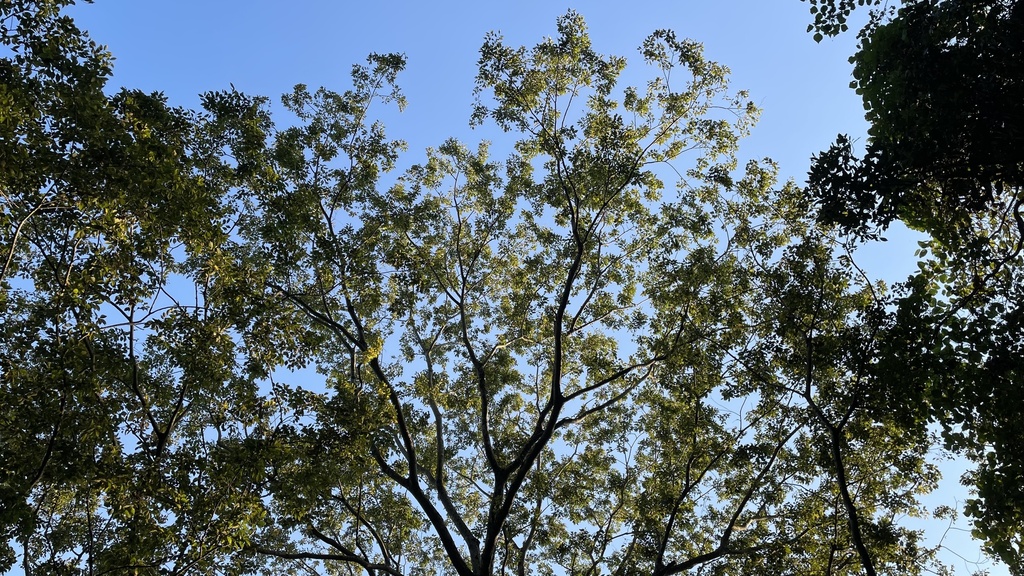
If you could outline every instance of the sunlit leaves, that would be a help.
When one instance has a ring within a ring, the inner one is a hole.
[[[737,145],[758,114],[745,92],[730,93],[726,68],[705,58],[699,44],[660,30],[644,41],[638,63],[651,80],[625,87],[626,58],[597,53],[578,13],[559,18],[555,36],[527,49],[488,35],[481,50],[473,123],[494,123],[511,138],[509,158],[492,158],[493,145],[443,140],[394,174],[403,146],[374,121],[377,106],[405,104],[397,84],[405,57],[377,54],[353,68],[349,90],[295,88],[275,110],[266,99],[231,90],[205,94],[200,113],[171,108],[160,95],[101,92],[107,62],[48,4],[26,3],[28,17],[67,34],[56,44],[84,67],[80,102],[51,85],[42,105],[25,95],[68,71],[33,72],[25,62],[47,62],[49,47],[3,64],[17,120],[4,126],[38,149],[34,156],[11,149],[12,168],[4,167],[4,232],[12,245],[4,271],[2,459],[5,538],[20,548],[35,573],[107,571],[273,573],[301,568],[326,573],[576,574],[777,573],[851,574],[868,565],[914,574],[929,566],[914,534],[890,523],[893,515],[917,513],[916,493],[933,485],[920,418],[888,418],[878,350],[895,327],[884,322],[882,291],[832,260],[841,247],[792,184],[779,184],[770,159],[736,166]],[[16,45],[33,32],[4,30],[6,43]]]

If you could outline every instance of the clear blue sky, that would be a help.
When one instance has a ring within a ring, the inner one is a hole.
[[[387,114],[387,134],[406,140],[410,146],[402,167],[422,160],[422,150],[454,135],[470,143],[496,137],[487,128],[470,131],[468,123],[478,49],[486,32],[501,31],[509,44],[533,44],[554,32],[555,18],[571,8],[585,15],[595,47],[601,52],[639,58],[636,48],[653,29],[666,28],[703,43],[708,57],[731,67],[733,88],[747,90],[763,110],[761,121],[740,149],[743,158],[773,157],[780,165],[783,177],[802,183],[812,154],[826,148],[839,132],[862,136],[866,128],[860,100],[849,88],[850,66],[847,61],[855,46],[854,34],[816,44],[805,30],[811,18],[807,4],[794,0],[673,0],[591,1],[537,0],[496,2],[384,0],[373,2],[294,0],[287,2],[264,0],[103,0],[94,5],[81,4],[71,12],[99,43],[108,45],[116,59],[113,85],[165,92],[173,104],[196,107],[199,93],[235,86],[240,91],[277,98],[298,82],[342,91],[348,87],[349,69],[371,52],[404,52],[408,57],[408,68],[399,79],[410,105],[400,116]],[[889,243],[862,253],[869,271],[890,281],[902,280],[913,267],[913,237],[894,231]],[[936,505],[962,501],[967,495],[955,482],[959,472],[951,466],[941,493],[931,500]],[[949,533],[945,543],[970,560],[978,560],[978,548],[962,532]],[[960,572],[966,573],[964,562],[947,555]],[[930,539],[939,538],[945,526],[929,530]],[[1007,573],[1000,567],[991,567],[993,575]]]

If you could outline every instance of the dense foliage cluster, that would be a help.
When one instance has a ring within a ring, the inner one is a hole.
[[[930,418],[942,426],[945,444],[979,464],[968,480],[979,492],[967,508],[975,520],[975,533],[986,541],[987,548],[1019,572],[1024,561],[1024,456],[1018,406],[1024,374],[1024,277],[1020,274],[1024,245],[1024,68],[1024,3],[1008,0],[958,1],[912,0],[897,8],[878,2],[857,2],[875,6],[854,57],[854,87],[862,97],[871,127],[863,155],[857,157],[851,138],[841,135],[830,149],[818,155],[811,168],[808,191],[821,208],[820,217],[862,237],[874,237],[896,219],[930,236],[920,249],[920,269],[895,301],[901,334],[892,353],[895,364],[915,366],[912,376],[921,384],[919,402],[931,411]],[[835,24],[850,14],[852,3],[843,1],[819,10],[816,23],[824,34],[836,34]]]
[[[855,159],[846,139],[816,160],[809,191],[778,181],[770,159],[737,166],[736,147],[759,113],[745,93],[730,91],[726,68],[705,58],[698,43],[658,30],[641,45],[646,85],[622,86],[626,59],[596,52],[578,14],[561,17],[555,36],[527,49],[490,34],[481,48],[472,123],[494,125],[509,137],[507,158],[491,158],[488,146],[444,140],[401,175],[392,174],[405,147],[372,119],[377,106],[402,106],[399,55],[371,55],[344,92],[298,86],[281,100],[294,125],[276,121],[267,99],[229,91],[204,94],[202,110],[175,109],[159,94],[107,90],[111,58],[62,12],[68,0],[14,0],[0,4],[0,248],[0,567],[19,565],[26,574],[240,574],[294,572],[336,574],[915,574],[946,569],[902,518],[929,514],[917,500],[937,483],[930,426],[941,424],[947,446],[977,459],[978,498],[968,507],[989,547],[1019,572],[1022,516],[1020,441],[1013,401],[1020,384],[1020,191],[1018,149],[972,147],[982,131],[997,131],[999,118],[920,112],[933,126],[891,116],[911,98],[892,76],[919,90],[928,62],[896,63],[881,53],[937,40],[914,27],[917,18],[960,19],[959,2],[913,2],[865,39],[856,74],[876,125],[865,161]],[[857,243],[897,217],[935,234],[918,274],[893,292],[864,275],[851,258]],[[986,97],[1005,101],[994,114],[1019,113],[1018,7],[995,1],[982,26],[994,81]],[[940,123],[983,123],[948,128],[959,140],[929,140]],[[936,95],[957,82],[951,73],[934,77]],[[972,43],[949,59],[970,59]],[[951,160],[969,164],[962,179]]]

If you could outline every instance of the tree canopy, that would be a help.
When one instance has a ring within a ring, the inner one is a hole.
[[[979,465],[969,480],[979,491],[967,509],[975,519],[975,533],[985,539],[990,550],[1019,572],[1024,559],[1024,494],[1020,489],[1024,466],[1020,449],[1024,437],[1016,423],[1022,373],[1020,342],[1024,341],[1024,293],[1020,269],[1024,244],[1024,147],[1020,128],[1024,123],[1024,6],[1020,2],[992,0],[974,2],[915,0],[873,11],[853,58],[853,86],[862,97],[871,127],[860,158],[850,137],[841,134],[834,145],[814,158],[807,189],[820,207],[820,218],[858,236],[874,237],[896,220],[931,236],[919,250],[921,272],[909,280],[896,302],[903,329],[914,345],[893,352],[901,364],[914,366],[922,385],[921,401],[929,404],[949,446],[968,456]],[[852,2],[812,2],[819,34],[836,34],[854,7]]]
[[[970,512],[993,522],[982,536],[1019,571],[1012,449],[1013,394],[1019,378],[1011,310],[999,297],[969,311],[957,298],[992,293],[1015,278],[1010,257],[980,283],[967,286],[962,254],[938,239],[920,274],[895,292],[863,273],[852,256],[857,244],[823,198],[779,180],[771,159],[738,164],[738,145],[759,114],[746,92],[730,89],[727,68],[704,57],[701,45],[661,29],[643,41],[639,63],[598,52],[576,12],[559,18],[554,36],[525,48],[490,33],[480,50],[472,124],[493,126],[499,143],[440,141],[400,175],[394,172],[405,147],[373,119],[379,107],[402,107],[403,55],[375,54],[354,68],[344,92],[296,86],[277,112],[266,98],[230,90],[204,94],[198,111],[174,107],[160,94],[107,89],[112,59],[63,13],[67,0],[16,0],[2,4],[0,76],[0,227],[3,267],[0,282],[0,565],[30,574],[241,574],[290,572],[336,574],[914,574],[946,570],[905,517],[953,514],[920,505],[938,481],[930,423],[945,423],[947,444],[979,458],[979,498]],[[627,65],[645,70],[647,83],[629,87],[619,80]],[[971,382],[1002,382],[993,397]]]

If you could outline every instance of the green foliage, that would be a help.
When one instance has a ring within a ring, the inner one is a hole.
[[[255,384],[234,370],[236,347],[227,333],[231,325],[205,298],[206,277],[195,272],[192,303],[168,292],[198,260],[211,257],[226,240],[231,201],[218,172],[219,148],[210,142],[204,115],[168,106],[162,95],[126,90],[104,93],[111,58],[60,13],[61,2],[5,2],[0,33],[9,55],[0,61],[0,97],[4,98],[0,146],[3,254],[0,344],[0,438],[3,568],[13,563],[12,542],[22,546],[26,573],[63,573],[75,566],[94,571],[166,567],[177,571],[210,569],[219,561],[209,551],[232,547],[230,539],[257,517],[244,506],[246,495],[232,496],[230,510],[222,486],[235,473],[204,457],[215,447],[203,442],[203,434],[228,404],[250,396]]]
[[[1024,158],[1020,127],[1024,119],[1024,4],[998,0],[975,2],[914,0],[883,17],[879,12],[862,32],[859,50],[852,58],[854,80],[851,85],[861,95],[871,129],[862,157],[855,156],[852,140],[845,136],[816,158],[809,177],[809,190],[820,206],[822,218],[862,237],[873,237],[896,219],[931,236],[922,246],[920,272],[901,289],[891,356],[886,362],[898,382],[911,381],[930,407],[932,418],[943,426],[946,445],[971,458],[979,467],[966,478],[978,491],[966,510],[975,520],[975,534],[986,541],[988,549],[1021,574],[1024,502],[1017,480],[1024,469],[1019,455],[1022,438],[1017,417],[1006,409],[1021,392],[1021,371],[1018,350],[1024,334],[1019,320],[1023,301],[1020,268],[1024,246]],[[841,2],[829,14],[851,8],[853,4]]]
[[[824,217],[860,231],[873,222],[885,226],[896,217],[948,244],[971,234],[969,220],[977,212],[993,212],[1013,219],[1014,201],[1022,184],[1022,159],[1016,128],[1024,118],[1024,46],[1020,37],[1024,26],[1024,12],[1016,2],[926,2],[908,2],[891,21],[873,28],[864,38],[854,58],[854,87],[864,100],[870,138],[862,160],[852,156],[852,144],[845,136],[818,158],[809,179],[812,192],[822,201]]]
[[[849,22],[850,18],[858,8],[869,7],[869,21],[862,33],[862,35],[884,20],[894,12],[896,8],[881,0],[801,0],[810,4],[809,11],[813,16],[813,22],[807,26],[807,32],[814,32],[814,41],[821,42],[826,36],[834,37],[849,30]]]
[[[579,14],[559,18],[556,35],[531,48],[513,47],[491,34],[481,49],[473,123],[494,123],[514,138],[508,158],[493,159],[487,146],[444,141],[399,176],[390,177],[404,148],[371,119],[373,105],[404,103],[396,82],[405,58],[372,54],[343,93],[298,86],[281,100],[297,124],[278,125],[265,99],[229,91],[204,95],[202,112],[173,108],[159,95],[103,91],[110,60],[49,1],[4,6],[3,94],[13,102],[3,120],[4,266],[0,339],[0,455],[3,541],[31,574],[189,573],[556,574],[917,573],[937,567],[917,534],[893,519],[923,514],[916,497],[934,486],[926,418],[916,411],[917,388],[898,392],[883,367],[900,326],[887,317],[884,290],[833,257],[843,249],[795,185],[778,183],[770,159],[736,166],[737,143],[758,115],[745,92],[730,93],[726,68],[704,58],[700,44],[655,31],[640,48],[650,79],[644,86],[621,86],[626,59],[595,52]]]

